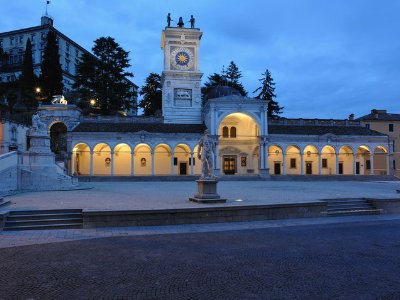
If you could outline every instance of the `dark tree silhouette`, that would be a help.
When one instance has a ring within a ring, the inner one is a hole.
[[[258,80],[263,84],[252,93],[258,93],[256,97],[256,98],[264,100],[269,100],[268,107],[268,117],[277,117],[281,114],[284,107],[280,107],[278,102],[273,99],[276,97],[275,92],[275,84],[270,72],[267,68],[264,74],[263,72],[262,75],[263,77]]]
[[[161,77],[158,73],[150,73],[148,77],[146,78],[145,83],[141,88],[139,94],[144,97],[140,102],[139,107],[144,109],[144,116],[152,116],[156,114],[156,112],[162,112],[162,96]]]

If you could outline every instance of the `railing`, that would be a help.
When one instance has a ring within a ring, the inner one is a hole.
[[[9,168],[14,166],[17,167],[18,163],[18,155],[16,151],[12,151],[14,152],[10,152],[0,155],[0,172],[1,172]]]
[[[303,125],[308,126],[306,125],[313,126],[360,126],[361,122],[360,121],[352,120],[344,119],[346,120],[334,119],[306,119],[298,118],[300,119],[286,118],[278,118],[276,119],[269,119],[268,123],[271,125]]]
[[[115,116],[81,116],[80,118],[80,122],[99,123],[162,123],[164,118],[160,117],[135,116],[124,117],[122,116],[117,115]]]

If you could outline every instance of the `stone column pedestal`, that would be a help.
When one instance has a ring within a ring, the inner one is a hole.
[[[194,202],[201,203],[225,203],[227,199],[223,199],[218,195],[217,190],[217,185],[218,181],[215,179],[199,179],[198,181],[197,179],[198,187],[198,193],[194,195],[194,197],[189,198],[189,200]]]
[[[259,170],[259,174],[261,178],[270,178],[269,169],[270,168],[260,168]]]

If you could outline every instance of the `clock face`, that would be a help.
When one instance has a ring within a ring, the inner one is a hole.
[[[171,52],[171,64],[173,69],[184,70],[188,70],[192,67],[194,63],[193,54],[191,50],[187,48],[184,48],[180,47],[175,49]]]

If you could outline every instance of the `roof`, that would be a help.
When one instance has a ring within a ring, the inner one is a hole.
[[[369,114],[356,119],[356,120],[365,121],[400,121],[400,114],[385,113],[387,112],[385,111],[378,111],[374,113],[372,112]]]
[[[133,133],[143,131],[154,133],[202,133],[206,130],[206,126],[203,124],[174,124],[152,123],[99,123],[88,122],[84,123],[80,123],[72,132],[116,132]]]
[[[205,98],[206,99],[211,99],[234,95],[241,96],[240,92],[234,88],[229,86],[216,86],[206,93]]]
[[[270,134],[277,134],[300,135],[322,135],[326,134],[343,135],[369,136],[386,136],[386,135],[376,131],[368,129],[369,128],[358,126],[311,126],[303,125],[305,126],[281,125],[269,125],[268,130]]]

